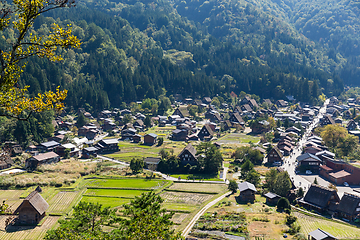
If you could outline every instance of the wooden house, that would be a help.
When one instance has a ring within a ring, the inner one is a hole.
[[[38,166],[44,164],[48,164],[55,163],[60,161],[60,156],[54,152],[49,152],[45,153],[30,157],[30,158],[25,161],[25,167],[27,168],[31,168],[35,169]]]
[[[144,144],[147,145],[154,145],[157,141],[158,136],[157,135],[153,133],[148,133],[150,134],[146,134],[144,137]]]
[[[348,131],[352,131],[357,129],[357,125],[355,121],[352,119],[348,122],[346,129],[347,128]]]
[[[198,134],[198,138],[203,141],[203,140],[210,141],[212,138],[214,134],[214,133],[211,128],[209,124],[205,124],[199,132]]]
[[[184,129],[183,130],[179,129],[175,129],[177,130],[172,131],[172,140],[177,141],[186,141],[188,135],[188,131]]]
[[[13,162],[8,151],[6,151],[0,150],[0,170],[4,169],[9,168],[13,165]]]
[[[196,154],[197,152],[195,148],[189,143],[181,152],[178,156],[179,159],[182,165],[188,165],[186,164],[195,165],[199,162],[198,161]]]
[[[103,139],[99,141],[96,146],[99,150],[99,152],[114,152],[119,151],[118,140],[116,139]]]
[[[49,205],[39,193],[38,191],[33,191],[27,196],[15,211],[14,214],[18,214],[18,216],[16,220],[15,219],[16,224],[23,225],[35,225],[39,223],[42,218],[46,215],[46,210],[48,209]]]
[[[281,197],[278,195],[274,193],[270,192],[269,192],[265,194],[264,195],[265,199],[266,197],[266,204],[271,205],[277,205],[278,202]]]
[[[253,202],[255,199],[255,194],[257,191],[255,187],[252,183],[247,182],[243,182],[238,184],[238,187],[240,191],[240,196],[239,194],[240,201],[247,202]]]
[[[319,170],[320,164],[322,163],[321,159],[314,155],[309,153],[305,153],[297,157],[298,165],[302,170],[310,170],[313,172],[318,172]]]
[[[352,194],[348,193],[345,192],[341,199],[339,204],[337,208],[337,213],[339,218],[344,218],[350,221],[352,221],[360,217],[360,197]]]
[[[335,123],[332,117],[328,115],[325,115],[320,121],[320,125],[323,126],[329,125],[330,124],[334,125]]]
[[[185,108],[177,108],[172,115],[177,115],[181,117],[179,118],[184,118],[189,117],[190,114],[189,113],[187,109]]]
[[[229,120],[232,124],[240,124],[241,126],[245,126],[245,122],[239,114],[240,113],[235,112],[231,114]]]
[[[82,151],[82,156],[83,158],[87,158],[96,157],[97,155],[98,148],[94,147],[86,147],[88,148],[84,148]]]
[[[310,209],[313,209],[319,212],[327,212],[334,213],[340,200],[336,190],[321,186],[313,184],[312,184],[308,191],[303,199],[299,200],[299,203],[304,206]]]
[[[55,141],[47,141],[49,142],[39,143],[41,144],[37,146],[37,148],[38,150],[43,152],[47,152],[55,150],[56,147],[60,146],[60,143]]]
[[[308,234],[308,240],[337,240],[337,238],[336,238],[329,233],[325,232],[325,231],[320,229],[319,227],[318,229],[313,231]]]
[[[267,162],[270,163],[281,162],[282,164],[283,160],[283,156],[279,149],[277,147],[273,147],[267,155]]]
[[[70,143],[65,143],[67,144],[63,144],[57,147],[56,150],[57,154],[63,157],[65,156],[65,152],[68,148],[70,158],[71,157],[80,157],[80,149],[75,146],[74,144]]]
[[[158,165],[161,160],[160,158],[150,157],[146,157],[144,160],[145,167],[150,170],[155,171],[156,171]]]
[[[280,108],[283,108],[288,106],[288,102],[284,100],[277,100],[275,104]]]

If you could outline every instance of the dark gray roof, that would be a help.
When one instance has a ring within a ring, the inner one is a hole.
[[[320,240],[325,239],[328,237],[332,237],[333,239],[337,239],[329,233],[328,233],[324,231],[319,228],[318,229],[313,231],[308,234],[316,240]]]
[[[241,182],[243,183],[239,183],[238,186],[238,187],[240,191],[241,192],[246,190],[249,189],[255,192],[257,191],[255,187],[252,183],[246,182]]]
[[[161,158],[150,157],[146,157],[144,160],[145,164],[146,163],[158,164],[161,160]]]
[[[88,147],[86,148],[82,149],[89,152],[96,151],[99,149],[95,147]]]
[[[298,161],[306,161],[308,159],[313,158],[311,159],[320,161],[322,160],[320,159],[316,156],[312,154],[308,153],[305,153],[303,154],[298,157],[297,158]]]
[[[312,184],[308,191],[307,192],[303,200],[304,201],[311,204],[321,208],[326,208],[329,200],[333,194],[339,201],[339,198],[336,191],[337,190],[330,189],[326,187],[323,187],[318,185]]]
[[[270,192],[267,193],[263,195],[267,198],[273,199],[278,197],[279,199],[280,197],[280,196],[274,193]]]
[[[352,194],[346,193],[345,192],[337,208],[337,211],[350,215],[352,215],[356,212],[356,208],[358,208],[360,201],[360,197]]]

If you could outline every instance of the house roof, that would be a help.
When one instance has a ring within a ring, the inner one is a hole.
[[[75,148],[77,147],[73,144],[71,143],[68,143],[60,145],[66,149],[70,149]]]
[[[313,231],[308,234],[316,240],[320,240],[328,238],[326,237],[331,237],[335,239],[337,239],[329,233],[328,233],[324,231],[319,228],[318,229]]]
[[[144,162],[150,164],[148,163],[153,164],[158,164],[161,160],[161,158],[150,157],[146,157],[144,160]]]
[[[274,193],[270,192],[267,193],[263,195],[267,198],[273,199],[276,198],[280,198],[280,196]]]
[[[195,157],[197,152],[195,148],[193,147],[191,143],[189,143],[181,152],[178,156],[179,158],[186,150],[188,151]]]
[[[245,124],[244,120],[242,118],[239,114],[240,113],[236,112],[232,114],[235,118],[237,121],[238,122],[241,124]]]
[[[42,143],[39,144],[47,148],[56,146],[61,145],[57,142],[55,141],[50,141]]]
[[[51,158],[58,157],[60,156],[54,152],[49,152],[41,154],[31,157],[37,160],[38,161],[43,161]]]
[[[352,174],[344,170],[342,170],[334,173],[329,173],[330,177],[331,175],[332,177],[337,179],[342,178],[348,176],[349,176]]]
[[[89,147],[82,149],[89,152],[93,152],[99,150],[98,148],[94,147]]]
[[[115,139],[102,139],[102,143],[103,142],[106,144],[117,144],[118,142],[118,140],[114,138]]]
[[[356,208],[358,208],[360,203],[360,197],[355,195],[351,194],[345,192],[337,208],[337,211],[350,215],[352,215],[356,212]]]
[[[278,154],[280,158],[283,158],[283,156],[280,150],[275,146],[274,148],[273,146],[273,149],[271,149],[267,156],[268,158],[269,156],[269,155],[271,152],[273,150]]]
[[[33,191],[24,199],[22,204],[15,210],[14,214],[15,214],[22,210],[21,209],[24,202],[29,202],[29,203],[40,215],[44,214],[47,209],[49,206],[49,205],[39,193],[40,192],[34,191]]]
[[[321,208],[325,208],[326,207],[329,200],[332,195],[335,194],[339,200],[336,190],[330,189],[329,188],[313,184],[312,184],[308,191],[303,199],[304,201],[319,207]]]
[[[241,182],[243,183],[239,183],[238,186],[238,187],[240,191],[241,192],[249,189],[255,192],[257,191],[255,187],[252,183],[246,182]]]
[[[157,138],[158,136],[154,133],[150,133],[145,135],[146,136],[151,136],[153,138]]]
[[[319,167],[327,171],[332,171],[333,169],[325,165],[322,165]]]
[[[316,156],[312,154],[309,153],[305,153],[303,154],[298,157],[297,158],[298,161],[305,161],[314,160],[321,161],[321,159],[320,159]]]

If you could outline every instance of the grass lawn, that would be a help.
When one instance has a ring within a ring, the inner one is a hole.
[[[133,198],[140,195],[147,191],[135,190],[129,190],[111,189],[87,189],[87,190],[84,195],[89,196],[101,196],[108,197],[106,196],[112,197],[129,198]]]
[[[137,179],[133,178],[135,179],[86,179],[84,184],[88,187],[102,188],[136,188],[153,189],[157,189],[163,186],[170,181],[164,180],[155,180]]]
[[[298,223],[300,224],[301,228],[301,232],[305,234],[307,236],[308,233],[319,228],[320,228],[325,231],[328,232],[334,236],[341,239],[360,239],[360,229],[346,224],[342,224],[337,222],[329,221],[325,219],[313,217],[311,216],[305,215],[299,212],[294,212],[294,215],[298,217]]]
[[[83,196],[81,200],[82,201],[84,201],[94,203],[99,203],[103,205],[103,207],[111,207],[111,208],[115,207],[119,207],[122,205],[130,202],[130,199],[120,198],[110,197],[106,197],[88,196]]]
[[[198,180],[203,179],[207,181],[224,181],[220,179],[214,174],[173,174],[175,175],[171,175],[171,177],[184,179],[188,179],[192,180],[193,179]]]
[[[200,192],[205,192],[203,193],[210,192],[216,192],[218,193],[223,192],[227,190],[227,185],[225,184],[220,184],[196,183],[175,183],[168,189],[171,190],[189,191]]]

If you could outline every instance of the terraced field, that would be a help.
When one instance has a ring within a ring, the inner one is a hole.
[[[174,183],[170,188],[169,186],[169,190],[191,191],[196,192],[204,192],[219,193],[227,190],[227,185],[225,184],[216,184],[198,183]]]
[[[85,186],[89,188],[112,188],[117,189],[115,188],[122,189],[120,188],[145,189],[156,189],[160,188],[170,181],[164,180],[157,180],[137,179],[134,178],[132,179],[127,178],[128,179],[86,179],[85,182],[86,182]]]
[[[62,214],[66,214],[66,212],[70,210],[75,203],[74,201],[78,198],[81,193],[80,191],[69,192],[63,191],[58,193],[48,202],[49,204],[49,209],[46,211],[49,213]]]
[[[11,210],[15,210],[21,203],[20,196],[23,194],[24,190],[0,190],[0,198],[1,204],[4,199],[9,206],[10,206]]]
[[[320,228],[325,231],[340,239],[360,239],[360,229],[358,228],[336,222],[330,221],[323,219],[310,216],[302,214],[298,212],[294,212],[295,216],[299,217],[298,218],[298,221],[301,227],[301,232],[303,232],[307,237],[307,234],[317,229],[318,228]]]
[[[5,229],[5,221],[7,217],[8,216],[0,216],[0,240],[27,240],[42,239],[45,235],[47,230],[48,230],[57,223],[59,217],[49,216],[47,216],[41,226],[22,226],[12,227],[12,228],[8,230],[11,232],[6,232]]]

